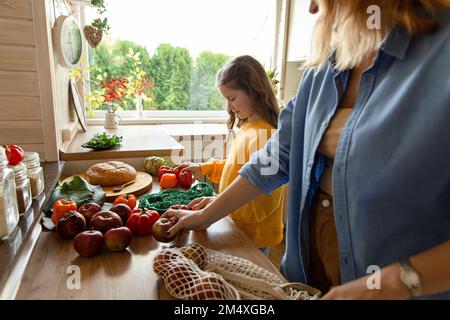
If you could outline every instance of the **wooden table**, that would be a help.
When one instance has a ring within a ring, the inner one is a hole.
[[[177,155],[185,149],[173,138],[158,126],[154,125],[129,125],[122,126],[117,129],[105,129],[101,126],[88,126],[88,131],[83,133],[78,133],[66,150],[60,150],[60,154],[61,160],[71,161],[82,160],[114,159],[123,158],[138,158],[150,156],[164,156]],[[81,145],[91,139],[97,133],[105,132],[108,134],[115,134],[123,137],[122,145],[118,149],[101,151],[96,151],[81,147]]]
[[[131,245],[126,252],[109,252],[106,248],[101,255],[93,257],[81,257],[74,251],[71,240],[64,240],[55,232],[43,232],[40,236],[29,262],[15,299],[163,299],[173,299],[167,292],[156,274],[152,271],[152,260],[158,249],[168,245],[156,242],[152,237],[134,237]],[[236,226],[231,219],[227,218],[213,224],[208,230],[199,232],[183,231],[173,245],[182,246],[193,241],[215,250],[247,259],[256,264],[273,272],[284,279],[278,271],[271,263],[250,241]],[[81,276],[80,289],[69,289],[67,284],[74,286],[74,270],[79,270]],[[154,183],[153,193],[159,191],[158,183]]]

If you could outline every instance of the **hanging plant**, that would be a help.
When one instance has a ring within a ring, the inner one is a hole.
[[[92,48],[96,48],[102,40],[103,32],[107,34],[110,29],[110,27],[108,23],[108,19],[106,18],[98,18],[94,19],[91,25],[86,25],[83,29],[84,34],[87,41]],[[91,0],[91,6],[96,8],[98,14],[103,15],[106,11],[105,0]]]

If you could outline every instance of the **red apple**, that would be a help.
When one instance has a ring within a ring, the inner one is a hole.
[[[61,237],[68,239],[72,239],[86,228],[86,222],[85,217],[78,212],[74,211],[69,211],[62,216],[58,221],[56,226],[56,230]]]
[[[207,260],[207,253],[203,246],[198,245],[200,244],[193,243],[180,248],[180,250],[185,257],[189,259],[194,261],[200,268],[200,269],[204,269],[205,266],[206,268]]]
[[[100,231],[104,234],[110,229],[120,227],[122,226],[122,221],[119,215],[113,212],[107,211],[101,211],[97,213],[92,217],[90,225],[92,229]]]
[[[175,224],[173,220],[170,220],[166,218],[160,218],[153,224],[152,228],[152,232],[153,236],[157,241],[161,242],[165,242],[165,243],[173,241],[177,236],[179,234],[176,234],[170,237],[167,236],[167,231]]]
[[[215,276],[208,274],[203,274],[198,277],[194,282],[191,288],[192,296],[192,300],[208,300],[212,299],[214,300],[223,299],[227,299],[227,295],[229,295],[229,291],[226,287],[226,283],[221,279]]]
[[[101,207],[97,203],[91,202],[92,203],[88,203],[84,204],[78,208],[78,212],[82,214],[85,217],[87,226],[89,226],[91,219],[95,214],[101,211]]]
[[[121,217],[122,223],[124,225],[126,225],[128,219],[132,212],[132,209],[127,205],[122,203],[118,203],[120,204],[115,205],[108,210],[117,214]]]
[[[172,265],[171,267],[167,272],[165,276],[168,286],[174,289],[177,294],[179,290],[181,291],[186,290],[186,286],[192,286],[193,283],[196,276],[195,270],[191,269],[193,268],[187,264],[179,263],[180,264]]]
[[[121,251],[126,250],[126,249],[130,244],[132,240],[132,235],[130,230],[126,227],[120,227],[118,228],[114,228],[107,231],[105,235],[105,243],[109,250],[114,251]]]
[[[100,231],[92,230],[88,230],[90,231],[85,231],[78,234],[73,241],[73,245],[76,252],[81,256],[92,256],[97,254],[101,252],[103,247],[104,241],[103,235]]]

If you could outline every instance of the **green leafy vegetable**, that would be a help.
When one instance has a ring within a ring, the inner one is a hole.
[[[139,203],[139,207],[157,211],[161,214],[165,212],[170,206],[179,204],[182,205],[187,205],[191,201],[197,198],[201,197],[205,197],[214,196],[215,192],[213,188],[206,183],[198,183],[188,190],[172,189],[168,189],[158,193],[150,194],[145,195],[140,198]]]
[[[71,182],[59,183],[54,190],[49,201],[44,209],[44,211],[47,217],[51,217],[52,212],[54,203],[59,200],[62,199],[72,200],[76,202],[77,207],[89,202],[94,202],[102,206],[104,203],[106,198],[106,194],[100,186],[95,186],[90,184],[84,179],[76,175]]]
[[[99,133],[95,134],[93,138],[87,142],[81,145],[84,148],[89,148],[97,150],[101,150],[112,149],[117,147],[121,145],[123,137],[121,136],[113,135],[109,135],[104,132],[103,133]]]

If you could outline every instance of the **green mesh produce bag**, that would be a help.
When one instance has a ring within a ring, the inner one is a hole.
[[[169,189],[162,191],[158,193],[150,194],[142,196],[139,201],[139,207],[157,211],[161,214],[165,212],[170,206],[179,204],[182,205],[187,205],[191,201],[197,198],[202,197],[209,197],[215,195],[215,191],[209,184],[205,183],[198,183],[188,190],[174,189]]]

